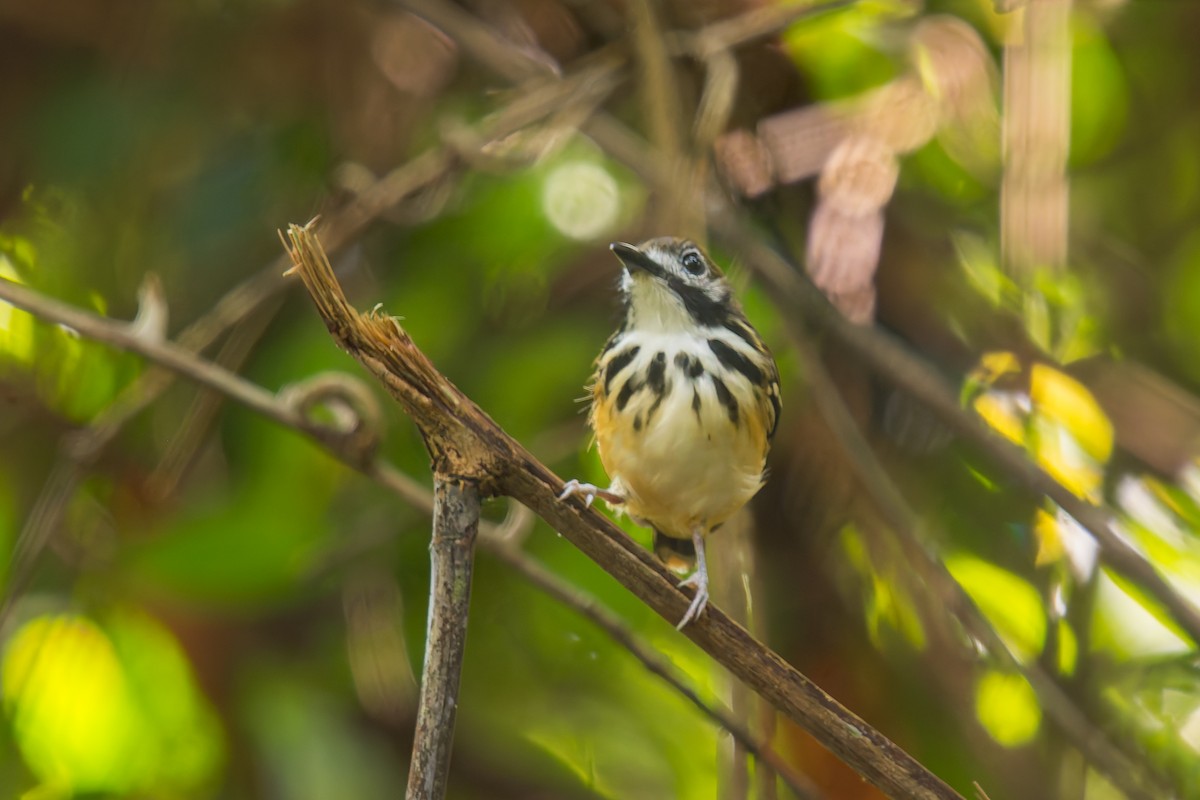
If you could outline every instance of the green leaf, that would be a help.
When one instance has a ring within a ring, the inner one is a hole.
[[[984,614],[1021,663],[1029,663],[1042,651],[1045,641],[1047,622],[1042,600],[1037,590],[1027,581],[1008,571],[970,555],[960,554],[948,557],[945,562],[947,568]]]
[[[989,670],[979,680],[976,687],[976,717],[993,739],[1005,747],[1014,748],[1028,743],[1037,735],[1041,721],[1041,709],[1033,689],[1023,676],[1018,673],[1011,673]]]
[[[143,792],[155,796],[173,795],[212,781],[222,762],[223,742],[213,714],[201,696],[179,645],[167,630],[144,614],[117,610],[103,627],[80,615],[38,616],[24,624],[7,644],[0,675],[5,708],[13,720],[17,743],[30,769],[42,781],[43,791]]]

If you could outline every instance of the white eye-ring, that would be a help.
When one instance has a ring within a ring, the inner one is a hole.
[[[681,263],[685,270],[691,274],[697,276],[704,274],[706,270],[706,266],[703,258],[699,252],[695,250],[686,250],[681,258]]]

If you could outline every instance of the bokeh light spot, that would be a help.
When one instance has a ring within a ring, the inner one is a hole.
[[[1037,734],[1041,720],[1041,710],[1032,688],[1021,674],[990,671],[979,680],[976,691],[976,714],[980,722],[992,737],[1000,744],[1007,747],[1017,747],[1027,743]]]
[[[619,188],[613,176],[601,166],[593,163],[577,161],[557,166],[547,176],[542,187],[542,209],[551,224],[564,235],[577,240],[592,240],[611,229],[617,221],[619,209]]]

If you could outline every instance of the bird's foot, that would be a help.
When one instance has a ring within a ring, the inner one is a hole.
[[[695,595],[683,618],[676,626],[677,630],[681,630],[691,621],[698,618],[707,606],[709,598],[707,575],[698,570],[678,584],[679,588],[690,587],[695,589]]]
[[[624,497],[611,491],[602,489],[590,483],[583,483],[575,479],[566,482],[563,490],[557,499],[566,500],[574,496],[579,496],[584,500],[585,506],[590,508],[597,497],[601,498],[611,505],[618,505],[624,503]]]
[[[709,599],[708,578],[703,536],[701,531],[697,529],[693,533],[692,537],[697,559],[696,568],[692,574],[677,585],[681,588],[687,587],[694,588],[695,592],[693,599],[681,621],[676,626],[677,630],[681,630],[690,622],[698,618],[705,609]]]

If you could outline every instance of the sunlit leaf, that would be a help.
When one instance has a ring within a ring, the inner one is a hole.
[[[138,783],[148,765],[138,764],[137,721],[129,695],[130,688],[111,642],[96,625],[82,617],[39,617],[23,626],[6,645],[3,663],[2,685],[6,711],[12,719],[16,740],[28,765],[42,781],[84,791],[125,791]]]
[[[1106,462],[1111,454],[1114,440],[1114,430],[1111,422],[1090,391],[1077,380],[1044,363],[1037,363],[1031,369],[1030,397],[1038,414],[1062,425],[1079,444],[1088,455],[1102,463]]]
[[[115,614],[107,631],[81,615],[38,616],[21,627],[5,647],[1,681],[5,708],[13,722],[16,740],[30,768],[46,786],[79,791],[122,792],[137,789],[165,794],[210,782],[221,758],[221,739],[211,712],[198,694],[189,668],[171,634],[140,614]]]
[[[1016,444],[1021,445],[1025,443],[1025,431],[1024,420],[1012,396],[1004,393],[985,393],[976,398],[973,403],[974,409],[987,424],[1003,436]]]
[[[1062,424],[1039,416],[1034,417],[1031,429],[1031,447],[1036,462],[1060,483],[1077,496],[1094,503],[1099,502],[1104,476],[1102,465],[1088,454]]]
[[[1018,673],[988,671],[979,679],[976,689],[976,716],[992,738],[1005,747],[1017,747],[1029,743],[1037,735],[1041,721],[1041,709],[1036,695],[1026,679]]]
[[[1018,296],[1018,288],[1012,280],[1000,267],[994,250],[983,238],[964,233],[959,233],[952,236],[959,263],[972,287],[995,307],[1010,303],[1014,297]],[[1013,353],[1004,353],[1014,359]],[[985,358],[994,354],[986,354]]]
[[[786,51],[813,83],[815,97],[826,100],[850,96],[882,84],[894,76],[897,70],[896,64],[879,50],[870,44],[868,33],[882,21],[880,17],[895,9],[869,8],[865,4],[839,12],[796,22],[783,32],[782,43]]]
[[[1024,296],[1020,310],[1025,329],[1031,341],[1041,350],[1045,352],[1053,352],[1054,347],[1051,310],[1044,295],[1035,291],[1027,291]]]
[[[1043,508],[1037,510],[1033,528],[1038,546],[1034,564],[1041,566],[1056,563],[1064,557],[1065,550],[1055,516]]]
[[[1157,602],[1147,596],[1131,582],[1108,570],[1101,570],[1096,581],[1095,611],[1092,619],[1091,640],[1093,648],[1111,653],[1123,658],[1156,656],[1188,652],[1192,647]]]
[[[1046,629],[1046,615],[1040,594],[1031,584],[1010,572],[973,556],[960,554],[946,558],[945,565],[962,586],[1019,659],[1024,662],[1030,661],[1040,653],[1045,643]]]
[[[1057,625],[1057,668],[1060,673],[1066,676],[1073,676],[1078,660],[1078,640],[1070,624],[1065,620],[1058,620]]]
[[[868,631],[874,645],[882,649],[885,643],[882,634],[882,628],[886,625],[888,629],[899,632],[905,641],[915,650],[919,651],[924,649],[926,642],[925,631],[911,595],[895,582],[895,578],[886,579],[878,576],[872,583],[872,589],[867,610]]]
[[[868,636],[877,648],[884,649],[887,643],[886,633],[898,632],[906,643],[915,650],[923,650],[927,642],[925,629],[911,594],[899,582],[895,575],[885,575],[876,570],[861,534],[854,525],[846,525],[841,530],[839,540],[843,547],[845,560],[859,573],[864,586],[869,587],[864,607]]]
[[[212,710],[199,692],[191,666],[178,643],[168,630],[144,614],[128,611],[112,615],[106,625],[129,684],[134,690],[129,695],[143,723],[143,748],[154,755],[151,783],[156,786],[182,788],[200,786],[211,782],[224,761],[222,735]]]
[[[0,374],[8,369],[8,364],[17,365],[26,369],[30,367],[34,360],[34,318],[28,313],[0,300]],[[8,256],[0,251],[0,277],[15,282],[23,282],[15,266]]]
[[[1095,567],[1099,548],[1093,536],[1072,517],[1061,508],[1051,504],[1048,511],[1045,507],[1037,509],[1033,529],[1037,545],[1035,560],[1036,566],[1047,566],[1065,561],[1078,581],[1084,581],[1090,577]]]

